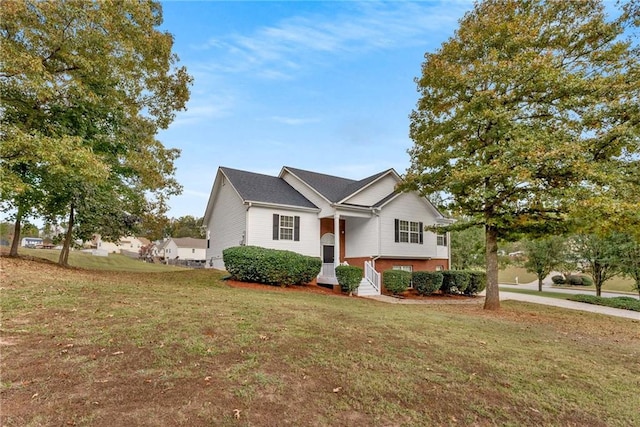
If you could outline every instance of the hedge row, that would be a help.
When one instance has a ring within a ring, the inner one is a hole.
[[[640,300],[633,297],[612,297],[608,298],[604,297],[600,297],[592,295],[577,294],[579,295],[573,295],[567,298],[568,299],[574,301],[587,303],[629,310],[640,312]]]
[[[586,276],[578,275],[570,275],[565,278],[564,276],[560,275],[554,275],[551,279],[554,284],[559,285],[564,285],[564,284],[572,286],[593,286],[593,281],[590,277]]]
[[[310,282],[319,274],[322,264],[320,258],[305,256],[291,251],[270,249],[254,246],[237,246],[223,250],[223,259],[226,269],[234,280],[284,286],[304,284]]]
[[[475,295],[486,288],[486,273],[479,271],[451,270],[438,272],[426,271],[418,271],[411,273],[405,271],[395,270],[387,270],[383,272],[383,282],[386,290],[394,294],[398,294],[404,292],[413,280],[413,286],[420,295],[429,295],[438,290],[446,294],[454,294]]]

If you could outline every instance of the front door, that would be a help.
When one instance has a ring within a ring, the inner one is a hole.
[[[326,263],[333,264],[334,262],[334,246],[332,245],[323,245],[323,263],[328,264]]]

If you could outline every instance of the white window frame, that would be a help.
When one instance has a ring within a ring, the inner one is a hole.
[[[447,234],[446,232],[444,233],[437,233],[437,246],[442,246],[446,247],[448,243]]]
[[[293,241],[294,237],[295,217],[287,215],[280,215],[279,220],[280,221],[279,228],[279,240],[289,240]]]

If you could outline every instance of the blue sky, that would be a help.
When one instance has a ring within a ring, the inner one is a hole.
[[[175,36],[174,51],[194,78],[188,110],[178,114],[173,124],[157,136],[165,146],[182,149],[175,176],[184,188],[183,194],[171,199],[168,216],[203,215],[217,168],[223,166],[276,175],[284,165],[355,179],[360,179],[391,167],[402,175],[409,165],[409,115],[419,98],[413,78],[418,77],[425,52],[435,51],[457,29],[457,22],[472,5],[470,1],[374,2],[337,1],[325,2],[290,1],[280,2],[201,1],[197,2],[163,1],[164,21],[162,28]]]

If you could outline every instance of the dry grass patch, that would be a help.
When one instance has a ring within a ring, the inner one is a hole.
[[[639,425],[640,417],[636,410],[637,390],[640,385],[640,322],[507,301],[499,313],[487,312],[475,305],[390,305],[369,300],[305,292],[232,288],[220,279],[220,273],[209,270],[156,273],[127,273],[62,269],[49,264],[2,258],[1,275],[2,340],[14,345],[2,345],[1,424],[9,426],[50,425],[183,425],[187,426],[384,425]]]

